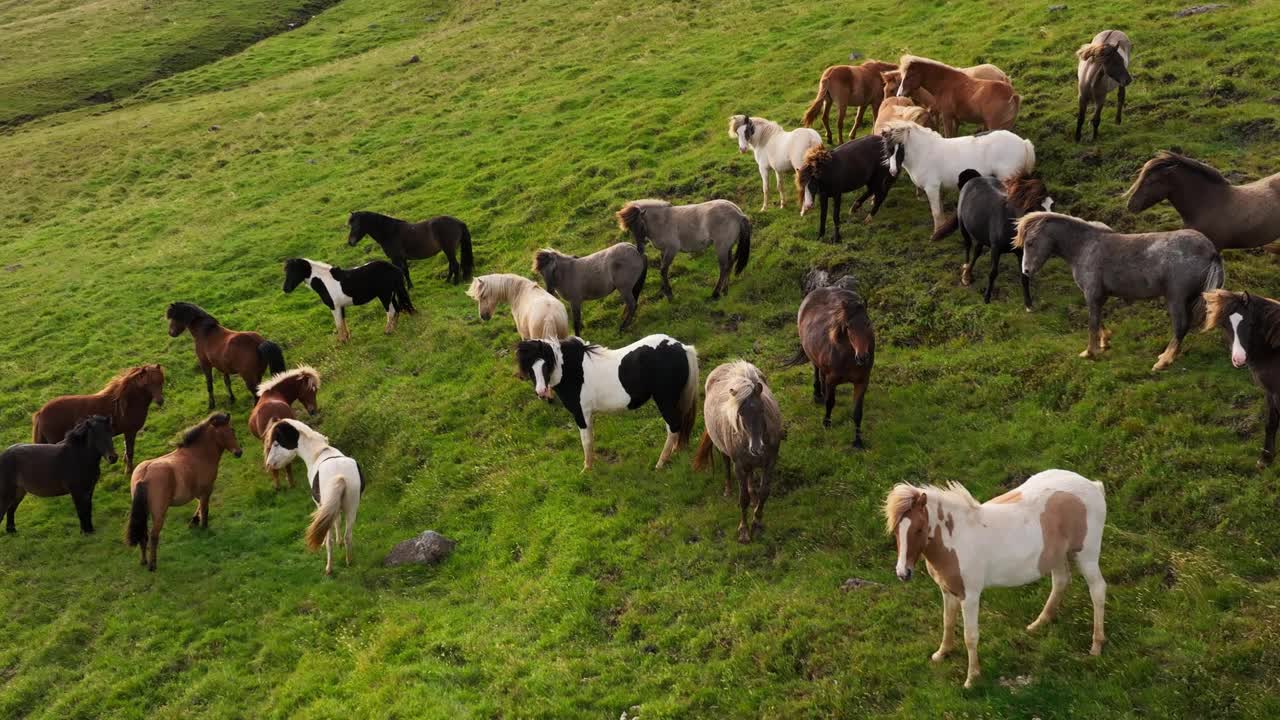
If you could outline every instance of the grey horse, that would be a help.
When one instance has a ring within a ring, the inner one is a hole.
[[[617,290],[625,306],[620,329],[625,329],[634,320],[637,300],[643,287],[647,271],[647,262],[643,254],[633,246],[625,243],[619,243],[581,258],[565,254],[553,249],[545,248],[535,253],[533,268],[543,278],[547,291],[564,299],[570,304],[575,334],[581,336],[581,309],[583,301],[603,298]]]
[[[646,199],[629,202],[616,214],[620,228],[631,232],[637,249],[643,253],[646,240],[653,243],[661,252],[662,292],[671,300],[672,294],[669,279],[669,270],[678,252],[696,253],[714,245],[721,273],[712,294],[714,300],[727,290],[730,268],[736,262],[735,273],[740,274],[747,265],[750,253],[751,225],[745,213],[734,203],[724,200],[714,200],[698,204],[677,206],[663,200]]]

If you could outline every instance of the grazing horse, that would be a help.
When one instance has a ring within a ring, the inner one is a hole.
[[[693,468],[700,471],[714,462],[713,451],[721,453],[725,464],[724,496],[730,496],[731,478],[735,473],[739,483],[740,522],[738,529],[738,542],[749,543],[753,534],[763,530],[762,515],[764,505],[769,495],[771,479],[784,433],[780,409],[761,372],[752,364],[742,360],[718,366],[709,374],[705,385],[704,420],[706,427],[694,457]],[[752,522],[748,523],[748,509],[753,505]]]
[[[957,187],[960,174],[967,169],[1003,180],[1019,175],[1032,173],[1035,165],[1035,148],[1031,142],[1005,130],[992,131],[975,136],[944,138],[934,131],[912,123],[891,122],[882,133],[886,147],[885,161],[895,178],[900,169],[905,169],[916,186],[924,190],[930,204],[935,232],[944,224],[941,190]]]
[[[860,296],[851,290],[852,280],[846,276],[829,285],[817,287],[809,286],[797,314],[797,324],[802,353],[797,359],[810,361],[814,370],[813,400],[825,403],[824,428],[830,428],[837,386],[846,382],[854,384],[854,449],[865,448],[861,435],[863,404],[875,358],[875,342],[874,331],[866,312],[866,305]]]
[[[6,533],[16,533],[15,511],[27,493],[40,497],[54,497],[70,494],[80,522],[82,533],[94,533],[92,518],[92,498],[100,473],[99,461],[105,456],[110,464],[116,462],[117,454],[114,447],[112,425],[109,416],[95,414],[82,419],[55,444],[16,444],[0,453],[0,514],[6,515]]]
[[[229,450],[237,459],[243,454],[227,413],[214,413],[198,424],[185,431],[175,450],[163,456],[139,463],[132,476],[131,485],[132,500],[125,531],[126,544],[140,547],[141,564],[155,572],[159,539],[169,508],[198,500],[197,510],[189,522],[192,527],[208,528],[209,504],[222,453]],[[148,516],[152,522],[148,535]]]
[[[387,317],[384,333],[389,334],[395,329],[398,312],[411,313],[415,312],[405,284],[407,276],[395,266],[384,261],[373,261],[349,270],[302,258],[292,258],[285,262],[284,293],[290,293],[305,280],[333,314],[339,342],[347,342],[351,337],[345,318],[345,308],[363,305],[377,298],[383,306]]]
[[[668,299],[673,299],[669,279],[669,270],[678,252],[698,253],[713,245],[719,265],[719,277],[711,295],[714,300],[727,291],[731,266],[739,276],[748,263],[751,245],[751,225],[749,219],[736,204],[726,200],[716,200],[690,205],[674,206],[667,201],[647,199],[628,202],[616,215],[620,229],[631,232],[637,250],[644,254],[646,240],[653,243],[661,253],[662,291]]]
[[[1013,247],[1023,249],[1022,273],[1032,276],[1050,256],[1061,256],[1071,267],[1073,278],[1084,295],[1089,311],[1089,343],[1081,358],[1097,358],[1101,350],[1109,349],[1111,333],[1103,325],[1102,308],[1108,296],[1130,299],[1165,297],[1174,335],[1151,370],[1160,371],[1172,364],[1191,325],[1197,323],[1204,309],[1202,293],[1223,287],[1224,273],[1221,255],[1201,232],[1185,230],[1128,235],[1115,232],[1105,225],[1051,212],[1036,212],[1025,215],[1018,222]]]
[[[619,330],[625,330],[635,318],[637,301],[643,288],[647,271],[647,261],[643,253],[631,244],[619,243],[582,258],[565,254],[553,249],[545,248],[535,253],[533,270],[543,278],[547,291],[554,296],[563,298],[570,304],[575,334],[582,334],[581,310],[583,301],[603,298],[616,291],[625,305]]]
[[[130,368],[119,373],[98,393],[91,395],[71,395],[54,398],[41,407],[32,417],[33,443],[54,443],[60,441],[71,428],[89,415],[102,415],[110,418],[113,433],[124,435],[126,472],[132,474],[135,440],[138,432],[144,426],[150,405],[154,402],[157,408],[163,407],[164,401],[163,391],[165,376],[163,369],[158,363]]]
[[[184,331],[189,330],[193,339],[196,357],[206,379],[209,410],[214,408],[212,371],[216,369],[222,373],[230,403],[236,403],[231,388],[230,376],[233,372],[241,377],[252,396],[256,398],[258,384],[266,370],[276,373],[285,371],[285,361],[280,347],[256,332],[233,331],[221,326],[215,318],[198,306],[185,302],[176,302],[169,305],[166,312],[170,337],[177,337]]]
[[[804,114],[802,123],[806,128],[810,127],[821,112],[828,144],[835,144],[830,130],[829,113],[833,102],[838,108],[838,125],[837,136],[844,142],[843,124],[848,105],[856,106],[857,110],[848,139],[853,139],[867,107],[871,108],[872,114],[876,112],[883,97],[880,73],[896,69],[896,65],[875,60],[867,60],[857,66],[839,65],[828,67],[821,76],[816,97]]]
[[[888,494],[884,508],[888,532],[895,537],[897,554],[896,575],[904,582],[911,579],[915,565],[923,555],[928,571],[941,591],[943,603],[943,634],[940,647],[930,658],[939,663],[952,650],[957,610],[962,611],[968,667],[964,688],[970,688],[981,673],[978,655],[978,618],[982,591],[989,587],[1016,587],[1034,582],[1050,574],[1053,586],[1041,614],[1025,629],[1035,632],[1056,616],[1070,581],[1072,560],[1087,583],[1093,606],[1091,655],[1099,655],[1106,640],[1104,629],[1106,583],[1098,566],[1107,505],[1102,484],[1065,470],[1048,470],[1032,476],[1012,491],[981,504],[962,486],[953,482],[946,488],[897,484]]]
[[[594,456],[593,417],[595,413],[638,409],[652,399],[665,422],[668,435],[655,468],[664,468],[673,452],[687,445],[695,420],[699,378],[697,350],[666,335],[649,335],[623,348],[609,349],[572,337],[562,341],[547,339],[522,341],[517,347],[516,358],[521,376],[532,381],[539,397],[547,401],[557,394],[578,425],[584,454],[584,473],[592,468]]]
[[[954,136],[959,122],[975,122],[986,130],[1012,129],[1020,108],[1020,97],[1007,81],[976,79],[963,71],[936,61],[905,54],[899,61],[901,79],[896,95],[909,96],[921,89],[929,94],[932,109],[939,114],[945,136]]]
[[[354,529],[361,497],[368,482],[356,461],[329,444],[329,439],[297,420],[285,419],[271,424],[266,441],[268,466],[277,468],[288,464],[296,457],[301,457],[307,467],[307,474],[311,479],[311,495],[317,507],[304,536],[308,550],[316,551],[322,544],[326,550],[325,576],[332,575],[332,557],[334,543],[344,546],[346,566],[351,566]],[[340,530],[345,519],[345,530]]]
[[[982,64],[966,68],[959,68],[961,72],[976,80],[987,80],[1011,84],[1008,76],[996,66],[991,64]],[[902,75],[901,71],[896,69],[880,73],[883,86],[883,94],[886,99],[899,96],[898,89],[901,83]],[[909,97],[922,107],[932,108],[935,102],[931,94],[921,88],[916,88],[914,91],[901,97]]]
[[[772,168],[779,196],[779,208],[784,207],[784,197],[779,172],[798,170],[807,151],[822,144],[821,138],[816,131],[808,128],[799,128],[787,132],[779,124],[759,117],[753,118],[747,115],[732,115],[729,120],[729,136],[737,139],[740,153],[746,153],[749,149],[753,150],[762,184],[763,195],[761,212],[768,208],[768,172]]]
[[[1080,142],[1086,114],[1090,101],[1096,106],[1092,123],[1093,132],[1092,139],[1096,140],[1106,97],[1113,88],[1118,92],[1116,123],[1121,124],[1126,89],[1132,78],[1128,70],[1131,53],[1130,42],[1125,33],[1115,30],[1106,30],[1097,34],[1090,43],[1082,46],[1077,51],[1078,111],[1075,141]]]
[[[319,373],[312,367],[304,365],[284,373],[272,376],[260,386],[258,400],[249,418],[248,427],[255,438],[264,439],[271,423],[281,420],[295,418],[292,408],[292,402],[301,402],[312,417],[318,412],[317,393],[321,383]],[[277,469],[268,465],[267,469],[272,477],[275,490],[279,492],[280,486]],[[284,466],[290,488],[295,487],[291,463]],[[267,456],[264,451],[264,463]]]
[[[1129,212],[1138,213],[1163,200],[1168,200],[1182,218],[1184,226],[1204,233],[1219,250],[1257,247],[1280,239],[1280,173],[1244,185],[1234,186],[1213,167],[1190,158],[1167,151],[1161,151],[1144,165],[1132,186],[1127,191]]]
[[[883,99],[876,117],[872,132],[878,136],[892,121],[900,121],[909,122],[936,130],[937,126],[936,121],[931,111],[914,103],[911,98],[893,96]]]
[[[1231,362],[1237,368],[1248,366],[1254,380],[1264,391],[1267,404],[1267,420],[1262,453],[1257,465],[1260,470],[1274,461],[1277,428],[1280,428],[1280,302],[1245,292],[1232,292],[1220,289],[1203,294],[1207,307],[1204,331],[1217,327],[1224,331],[1231,349]]]
[[[463,278],[470,279],[474,264],[470,232],[466,224],[454,217],[440,216],[416,223],[412,223],[372,212],[358,211],[350,214],[348,221],[349,229],[348,246],[356,246],[366,234],[373,238],[392,262],[403,271],[408,288],[413,288],[408,259],[426,259],[443,252],[448,260],[448,274],[446,280],[456,284]],[[461,262],[454,256],[460,253]]]
[[[475,278],[465,294],[477,302],[480,319],[486,321],[491,318],[497,305],[503,302],[509,303],[517,330],[522,340],[546,337],[558,339],[568,337],[568,315],[562,303],[531,280],[514,274],[490,274]]]
[[[896,179],[882,162],[885,151],[883,139],[877,135],[870,135],[845,143],[831,151],[821,146],[810,150],[796,177],[797,189],[801,196],[801,216],[813,206],[815,195],[820,205],[818,239],[822,240],[825,234],[828,200],[832,201],[833,242],[840,243],[840,206],[842,194],[866,187],[865,191],[851,209],[855,213],[870,196],[874,196],[873,205],[863,223],[870,224]]]

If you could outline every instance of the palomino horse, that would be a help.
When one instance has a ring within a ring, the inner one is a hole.
[[[936,130],[936,122],[933,115],[928,109],[915,104],[911,98],[892,96],[886,98],[882,101],[873,126],[873,133],[877,135],[888,126],[889,122],[898,121],[909,122]]]
[[[144,426],[150,405],[154,402],[157,408],[163,407],[164,370],[160,365],[150,364],[124,370],[111,379],[101,391],[92,395],[71,395],[54,398],[41,407],[32,417],[33,443],[54,443],[60,441],[68,431],[83,419],[91,415],[101,415],[111,418],[111,426],[115,434],[124,434],[126,473],[132,474],[135,440],[138,432]]]
[[[1234,186],[1218,171],[1207,164],[1167,151],[1161,151],[1144,165],[1134,183],[1127,191],[1129,212],[1137,213],[1167,199],[1183,219],[1184,226],[1204,233],[1219,250],[1256,247],[1280,239],[1280,173],[1244,185]]]
[[[252,396],[256,397],[258,384],[266,370],[276,373],[285,371],[285,362],[280,347],[256,332],[231,331],[221,326],[215,318],[198,306],[185,302],[176,302],[169,305],[166,313],[170,337],[177,337],[184,331],[189,330],[193,338],[196,357],[206,379],[209,410],[214,407],[212,370],[216,369],[222,373],[230,402],[234,405],[235,399],[231,389],[230,374],[235,373],[241,377]]]
[[[729,120],[729,136],[737,139],[740,153],[753,150],[762,184],[763,195],[761,212],[768,208],[768,171],[773,171],[779,196],[779,208],[784,207],[784,194],[780,179],[780,172],[797,170],[808,150],[822,144],[821,138],[816,131],[808,128],[798,128],[788,132],[777,123],[762,118],[743,115],[732,115]]]
[[[470,279],[474,264],[470,232],[466,224],[454,217],[438,216],[415,224],[373,212],[357,211],[350,214],[348,221],[349,228],[348,245],[355,246],[366,235],[373,238],[392,262],[402,270],[409,288],[413,287],[408,264],[408,259],[426,259],[443,252],[448,260],[448,274],[446,280],[457,284],[460,279]],[[459,253],[461,262],[456,257]]]
[[[810,150],[796,177],[797,188],[801,196],[801,216],[812,207],[816,196],[820,205],[818,239],[822,240],[825,233],[828,199],[833,202],[833,242],[840,243],[840,206],[842,194],[866,187],[865,191],[853,206],[852,211],[856,212],[870,196],[874,196],[873,205],[863,223],[870,224],[895,180],[883,162],[884,144],[880,135],[870,135],[843,144],[831,151],[821,146]]]
[[[722,456],[725,464],[724,494],[729,497],[732,477],[736,473],[739,486],[740,521],[738,528],[738,542],[747,543],[763,528],[762,516],[763,507],[769,495],[771,480],[781,441],[785,435],[780,409],[761,372],[752,364],[742,360],[718,366],[709,374],[705,384],[704,421],[706,426],[693,461],[694,470],[701,470],[714,462],[713,450]],[[750,521],[748,511],[754,505]]]
[[[321,383],[319,373],[312,367],[304,365],[284,373],[272,376],[259,387],[259,395],[248,421],[249,428],[254,437],[264,440],[268,426],[274,422],[295,417],[292,407],[292,402],[300,402],[312,417],[318,412],[317,393]],[[275,491],[280,489],[278,470],[268,465],[267,468],[273,480]],[[291,463],[285,466],[289,488],[295,487]]]
[[[1101,350],[1109,349],[1111,333],[1103,326],[1102,307],[1109,296],[1130,299],[1165,297],[1174,335],[1151,370],[1158,371],[1170,366],[1179,352],[1183,338],[1204,309],[1202,293],[1223,287],[1224,273],[1221,255],[1201,232],[1190,230],[1129,235],[1117,233],[1105,225],[1051,212],[1036,212],[1025,215],[1018,223],[1013,246],[1023,250],[1022,273],[1032,276],[1050,256],[1060,256],[1071,266],[1072,276],[1084,295],[1089,311],[1089,343],[1081,357],[1097,358]]]
[[[1078,111],[1075,141],[1080,142],[1086,113],[1090,102],[1096,106],[1092,121],[1093,139],[1097,140],[1098,130],[1107,94],[1114,88],[1118,93],[1116,123],[1121,124],[1126,88],[1132,79],[1128,69],[1131,52],[1130,41],[1122,31],[1106,30],[1097,34],[1090,43],[1082,46],[1077,50],[1078,102]]]
[[[976,79],[961,70],[936,61],[905,54],[898,63],[902,76],[896,95],[909,97],[918,89],[924,89],[931,98],[931,108],[940,115],[945,136],[954,136],[959,122],[976,122],[984,129],[991,130],[1012,128],[1020,110],[1020,97],[1007,81]]]
[[[1035,475],[1011,491],[980,505],[961,484],[951,483],[947,489],[897,484],[887,496],[884,509],[888,532],[895,537],[897,552],[896,574],[903,582],[911,579],[916,562],[923,555],[927,569],[942,593],[944,615],[942,643],[930,659],[938,663],[952,650],[957,610],[962,610],[968,667],[964,688],[970,688],[981,673],[977,650],[979,634],[978,621],[981,594],[987,587],[1017,587],[1051,574],[1053,586],[1041,614],[1025,629],[1035,632],[1055,617],[1070,581],[1070,564],[1073,560],[1087,583],[1093,606],[1091,655],[1099,655],[1106,640],[1104,629],[1106,583],[1098,566],[1107,505],[1102,484],[1065,470],[1048,470]]]
[[[548,292],[555,296],[561,296],[569,303],[573,319],[574,333],[580,335],[582,331],[581,310],[583,301],[603,298],[617,291],[625,306],[619,330],[623,330],[634,320],[637,304],[647,273],[647,261],[643,253],[631,244],[618,243],[582,258],[565,254],[547,247],[535,253],[533,270],[543,277]]]
[[[155,572],[159,539],[169,508],[198,500],[198,507],[189,524],[193,527],[208,528],[209,504],[222,453],[229,450],[237,459],[243,454],[227,413],[214,413],[200,423],[186,430],[176,449],[166,455],[139,463],[132,476],[131,483],[132,500],[126,527],[126,541],[129,546],[139,546],[142,564]],[[148,516],[152,522],[148,535]]]
[[[346,307],[366,304],[377,298],[386,312],[385,334],[390,334],[395,329],[397,315],[402,312],[411,314],[415,311],[405,284],[407,276],[395,266],[384,261],[373,261],[351,269],[344,269],[304,258],[293,258],[286,261],[283,291],[290,294],[301,282],[307,282],[333,314],[339,342],[350,340],[350,333],[346,325],[345,312]]]
[[[499,303],[509,303],[517,330],[522,340],[546,337],[560,339],[569,336],[567,313],[562,303],[531,280],[513,274],[505,273],[480,276],[473,280],[466,294],[477,302],[480,319],[486,321],[490,319]]]
[[[1231,362],[1237,368],[1248,367],[1256,383],[1264,390],[1267,406],[1267,420],[1262,453],[1258,463],[1258,469],[1264,468],[1274,461],[1277,430],[1280,426],[1280,302],[1245,292],[1230,292],[1223,289],[1203,294],[1207,307],[1204,331],[1217,327],[1223,330],[1231,349]]]
[[[102,415],[93,415],[82,419],[55,444],[16,444],[0,453],[0,514],[6,515],[6,533],[16,533],[14,517],[18,506],[27,493],[40,497],[52,497],[70,494],[80,522],[82,533],[94,533],[92,518],[92,498],[100,473],[100,460],[105,456],[110,464],[117,461],[110,417]]]
[[[835,144],[830,130],[829,113],[833,102],[838,108],[838,125],[837,136],[844,142],[843,124],[848,105],[856,106],[857,110],[848,139],[853,139],[868,106],[874,115],[883,97],[880,73],[896,69],[896,65],[875,60],[867,60],[857,66],[839,65],[828,67],[821,76],[816,98],[807,109],[801,122],[806,128],[810,127],[821,111],[828,144]]]
[[[861,435],[863,403],[874,363],[875,351],[874,331],[867,315],[864,301],[850,289],[852,279],[842,278],[831,285],[819,287],[805,286],[806,294],[797,314],[797,326],[804,359],[812,363],[814,371],[813,401],[825,403],[824,427],[830,428],[837,386],[846,382],[854,384],[854,449],[865,448]]]
[[[739,276],[748,263],[751,246],[751,225],[749,219],[736,204],[726,200],[715,200],[691,205],[675,206],[663,200],[644,199],[628,202],[616,215],[620,229],[631,232],[636,247],[643,255],[646,241],[652,242],[661,253],[662,292],[671,300],[672,294],[669,279],[669,270],[678,252],[698,253],[710,246],[714,246],[719,266],[719,277],[711,295],[714,300],[728,290],[730,268]]]
[[[521,376],[532,381],[539,397],[547,401],[557,395],[578,426],[584,454],[584,473],[592,468],[594,456],[593,416],[596,412],[613,412],[625,409],[638,409],[652,399],[666,424],[667,438],[655,468],[660,469],[667,464],[672,453],[687,444],[695,421],[699,376],[696,349],[665,335],[650,335],[621,349],[607,349],[573,337],[561,341],[545,339],[523,341],[517,346],[516,359]]]

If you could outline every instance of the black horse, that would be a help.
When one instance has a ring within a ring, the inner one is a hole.
[[[1260,470],[1271,464],[1275,456],[1276,433],[1280,426],[1280,302],[1245,292],[1234,292],[1218,289],[1203,294],[1207,310],[1203,329],[1207,331],[1217,327],[1223,330],[1229,346],[1233,366],[1239,368],[1248,367],[1256,384],[1264,390],[1267,407],[1267,417],[1263,449],[1257,465]]]
[[[456,285],[460,279],[470,280],[473,269],[471,235],[465,223],[451,216],[438,216],[415,224],[373,212],[358,211],[350,214],[348,222],[349,227],[348,246],[356,246],[365,235],[372,237],[381,247],[389,259],[402,270],[409,288],[413,287],[407,259],[427,259],[443,251],[449,263],[447,279]]]
[[[821,146],[812,148],[806,153],[803,165],[797,171],[796,184],[801,197],[801,216],[811,208],[816,197],[820,203],[820,219],[818,239],[822,239],[825,233],[828,199],[833,201],[833,240],[838,243],[840,239],[840,209],[841,195],[865,187],[865,191],[852,208],[855,213],[868,198],[874,195],[874,204],[863,222],[869,225],[896,179],[884,163],[884,141],[880,135],[871,135],[847,142],[830,151]]]
[[[111,464],[117,461],[110,418],[102,415],[92,415],[82,420],[57,444],[15,444],[0,454],[0,511],[6,515],[6,533],[16,533],[14,518],[16,509],[27,493],[41,497],[52,497],[70,494],[79,517],[82,533],[93,533],[92,496],[100,475],[99,461],[105,456]]]

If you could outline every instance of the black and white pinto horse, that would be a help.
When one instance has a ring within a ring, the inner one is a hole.
[[[592,418],[594,413],[637,409],[652,399],[665,421],[668,436],[655,468],[664,468],[675,450],[687,445],[695,420],[699,381],[698,359],[695,348],[662,334],[654,334],[620,349],[610,349],[588,343],[579,338],[528,340],[518,344],[516,356],[521,376],[533,380],[538,396],[549,401],[556,394],[579,427],[584,454],[584,471],[590,470],[593,463],[594,444]]]
[[[385,333],[389,334],[395,329],[397,313],[414,313],[414,309],[405,284],[405,276],[400,268],[386,261],[376,260],[349,270],[304,258],[292,258],[285,262],[284,293],[291,293],[300,283],[307,282],[324,304],[333,312],[339,343],[351,339],[345,320],[345,307],[363,305],[376,298],[381,302],[387,314]]]

